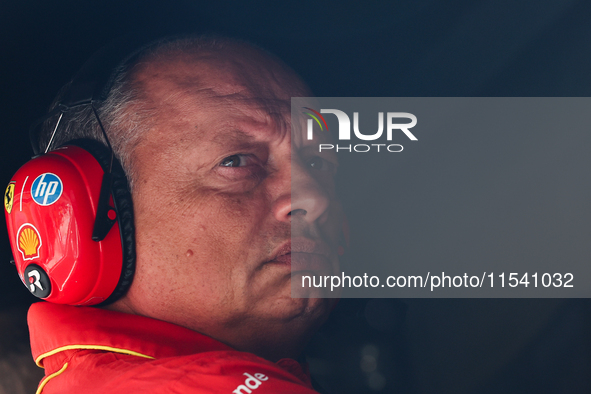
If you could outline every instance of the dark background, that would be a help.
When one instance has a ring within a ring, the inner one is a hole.
[[[214,32],[248,39],[274,52],[303,76],[318,96],[591,96],[591,2],[581,0],[521,1],[493,0],[467,1],[439,0],[344,2],[202,2],[191,0],[162,2],[148,1],[19,1],[0,5],[0,132],[2,136],[0,182],[3,186],[31,154],[27,138],[28,125],[44,113],[53,96],[95,50],[124,34],[143,29],[164,33],[187,32]],[[331,319],[311,343],[307,352],[312,372],[318,382],[334,393],[390,392],[413,393],[524,393],[591,392],[591,303],[587,300],[505,300],[487,299],[459,300],[342,300]],[[4,344],[0,346],[0,359],[17,360],[14,355],[25,352],[24,312],[33,299],[19,281],[11,260],[5,226],[0,227],[0,335]],[[14,393],[22,388],[12,380],[29,376],[26,371],[5,376],[0,361],[0,389],[11,386]]]

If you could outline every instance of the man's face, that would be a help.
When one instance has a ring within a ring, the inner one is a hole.
[[[259,342],[288,342],[289,335],[305,337],[323,321],[333,302],[327,299],[291,298],[292,264],[295,271],[331,274],[338,272],[336,253],[340,224],[338,205],[333,203],[336,160],[331,157],[318,157],[309,141],[290,134],[290,97],[309,95],[304,85],[293,74],[262,54],[249,49],[243,52],[201,54],[199,58],[192,56],[178,56],[172,60],[155,62],[147,66],[137,75],[151,106],[157,110],[153,126],[133,153],[138,176],[133,192],[136,217],[137,269],[133,284],[123,303],[133,312],[178,324],[212,336],[237,348],[273,357]]]

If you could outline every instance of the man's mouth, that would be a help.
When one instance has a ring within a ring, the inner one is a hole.
[[[325,272],[330,273],[332,270],[331,259],[332,253],[329,247],[323,242],[314,241],[307,238],[295,238],[286,242],[280,246],[275,255],[269,262],[284,265],[291,268],[292,272],[304,271]]]

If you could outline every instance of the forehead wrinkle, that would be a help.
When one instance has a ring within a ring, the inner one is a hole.
[[[209,71],[217,72],[221,66],[228,71],[228,75],[222,80],[216,75],[216,83],[212,85],[210,89],[202,91],[211,99],[231,106],[232,111],[241,110],[241,106],[233,107],[237,103],[245,104],[242,113],[266,125],[271,125],[275,132],[279,133],[282,139],[290,132],[291,104],[291,96],[301,96],[307,89],[302,81],[290,69],[270,58],[265,63],[260,59],[254,63],[249,59],[242,56],[237,56],[220,59],[210,60],[204,62]]]
[[[247,123],[246,128],[242,131],[248,134],[255,133],[250,129],[255,129],[264,135],[277,133],[283,136],[287,133],[290,128],[290,124],[291,112],[290,103],[280,99],[274,99],[246,96],[242,94],[230,94],[232,95],[216,96],[217,102],[223,106],[227,106],[227,110],[232,112],[232,114],[240,114],[252,121],[252,123]]]

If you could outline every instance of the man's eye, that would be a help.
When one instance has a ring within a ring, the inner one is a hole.
[[[307,165],[312,169],[319,171],[327,171],[332,172],[336,171],[335,164],[328,160],[324,158],[317,156],[313,156],[307,160]]]
[[[326,166],[325,160],[319,157],[312,157],[312,158],[308,160],[308,166],[312,168],[317,170],[321,170],[325,168]]]
[[[228,157],[224,158],[220,164],[220,166],[229,167],[237,167],[244,166],[246,163],[246,159],[245,161],[244,155],[233,155]]]

